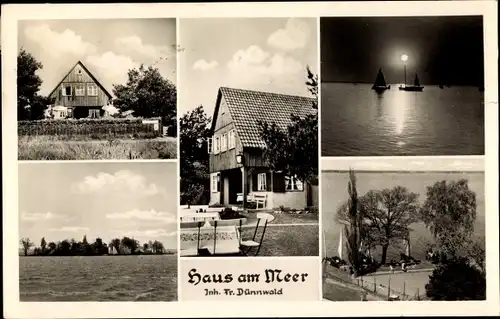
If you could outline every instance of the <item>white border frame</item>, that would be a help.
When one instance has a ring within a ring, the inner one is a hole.
[[[122,317],[127,318],[145,317],[216,316],[241,316],[243,311],[245,316],[321,316],[326,314],[350,316],[371,315],[499,315],[498,204],[498,70],[497,3],[493,1],[426,1],[422,2],[406,1],[402,2],[357,2],[257,3],[163,4],[110,4],[52,5],[46,4],[32,5],[3,5],[2,20],[2,77],[3,161],[3,193],[4,293],[5,317],[30,318]],[[245,302],[142,302],[138,303],[112,302],[42,302],[19,303],[19,296],[17,244],[18,238],[17,187],[17,148],[16,107],[7,107],[16,105],[16,68],[17,42],[17,21],[21,19],[89,19],[118,17],[122,18],[213,17],[286,17],[299,16],[303,17],[350,16],[433,16],[482,15],[484,23],[485,73],[485,163],[486,177],[485,194],[487,238],[487,301],[465,302],[311,302],[254,302],[250,305]]]

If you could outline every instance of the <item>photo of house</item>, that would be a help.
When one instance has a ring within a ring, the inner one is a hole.
[[[173,17],[152,19],[120,19],[74,20],[70,19],[24,20],[18,23],[17,84],[17,112],[18,160],[93,160],[172,159],[177,157],[177,87],[176,82],[177,54],[176,21]]]
[[[97,79],[95,75],[79,60],[66,74],[52,91],[49,95],[49,98],[54,99],[54,118],[99,118],[103,116],[106,111],[102,108],[110,102],[112,96]]]
[[[215,256],[319,256],[318,152],[318,65],[316,20],[307,18],[250,18],[242,19],[179,19],[179,46],[187,49],[179,57],[179,92],[180,194],[180,257]]]
[[[266,146],[259,134],[258,120],[274,119],[281,129],[286,129],[290,122],[290,113],[299,116],[316,113],[313,98],[222,87],[219,90],[211,127],[212,136],[208,144],[210,177],[210,205],[219,205],[227,206],[247,202],[256,204],[256,208],[269,209],[282,206],[287,206],[297,209],[317,205],[317,189],[309,183],[300,181],[296,176],[287,176],[279,171],[274,171],[265,160],[263,156],[263,150]]]

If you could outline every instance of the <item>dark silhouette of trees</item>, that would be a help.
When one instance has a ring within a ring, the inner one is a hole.
[[[42,237],[40,246],[41,250],[42,255],[44,252],[45,254],[47,244],[45,239],[46,238]]]
[[[20,242],[24,251],[25,256],[31,255],[38,256],[92,256],[109,255],[109,247],[115,247],[118,254],[123,255],[152,254],[164,254],[168,252],[160,241],[156,240],[140,245],[139,241],[126,236],[121,239],[116,238],[111,240],[109,246],[98,236],[93,243],[89,243],[85,234],[81,241],[71,240],[65,239],[57,243],[51,242],[47,244],[43,236],[40,247],[34,247],[33,254],[29,253],[30,248],[35,244],[28,238],[22,238]],[[143,250],[139,249],[143,246]]]
[[[484,273],[479,269],[470,264],[466,258],[454,258],[453,260],[437,266],[429,277],[430,281],[425,287],[427,296],[432,300],[456,301],[459,300],[485,300],[486,296],[486,279]]]
[[[27,238],[22,238],[20,241],[20,242],[22,246],[24,251],[24,255],[27,256],[28,254],[29,249],[34,246],[34,243],[29,240],[31,239]]]

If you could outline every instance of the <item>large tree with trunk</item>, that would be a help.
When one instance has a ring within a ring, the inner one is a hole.
[[[397,186],[391,189],[373,190],[358,198],[357,215],[359,218],[358,225],[360,240],[363,243],[363,247],[369,249],[378,246],[382,246],[381,264],[386,262],[388,249],[391,243],[407,239],[409,235],[409,225],[418,220],[418,211],[419,207],[418,198],[418,194],[410,192],[405,187]],[[349,216],[351,207],[352,197],[338,209],[337,216],[337,220],[349,220]]]

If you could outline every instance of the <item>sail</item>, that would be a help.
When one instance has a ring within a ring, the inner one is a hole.
[[[376,87],[384,87],[386,86],[386,82],[383,74],[381,69],[379,69],[375,82],[373,86]]]
[[[343,236],[341,231],[340,234],[338,250],[339,258],[341,258],[342,260],[343,254]]]
[[[418,87],[420,86],[420,82],[419,81],[418,76],[419,75],[415,74],[414,85]]]
[[[410,256],[410,243],[408,239],[406,239],[405,242],[405,254],[408,256]]]

